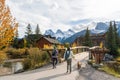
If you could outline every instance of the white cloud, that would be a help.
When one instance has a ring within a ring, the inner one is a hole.
[[[120,0],[6,0],[7,4],[10,6],[10,10],[11,10],[13,15],[15,16],[17,20],[20,24],[24,24],[25,25],[20,28],[26,27],[28,23],[30,23],[35,26],[37,25],[35,24],[39,24],[41,31],[44,33],[45,30],[51,28],[54,30],[60,29],[65,30],[72,27],[70,26],[73,26],[72,21],[78,21],[76,22],[83,20],[88,19],[92,21],[105,21],[116,20],[120,20],[119,15],[120,17],[120,4],[119,6]],[[22,35],[24,33],[23,30],[21,29],[19,29],[19,31]],[[78,24],[74,24],[75,27]],[[35,29],[35,27],[32,28]],[[79,28],[82,29],[82,28],[83,27]]]

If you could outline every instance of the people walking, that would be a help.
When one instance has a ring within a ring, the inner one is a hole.
[[[73,52],[70,50],[70,47],[68,47],[64,54],[64,59],[66,60],[67,64],[67,74],[68,72],[71,73],[72,69],[72,58],[74,58]]]
[[[55,46],[52,52],[52,61],[53,69],[57,67],[56,66],[58,62],[58,51],[56,47]]]

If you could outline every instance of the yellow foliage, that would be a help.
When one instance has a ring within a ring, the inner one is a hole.
[[[45,44],[44,47],[45,49],[49,49],[49,46]]]
[[[75,43],[73,43],[72,47],[76,47],[78,45]]]
[[[103,48],[103,42],[100,43],[100,48]]]
[[[58,45],[58,49],[61,49],[65,47],[61,45]]]
[[[9,46],[9,43],[10,45],[15,35],[16,29],[17,31],[18,24],[18,22],[17,24],[14,18],[13,19],[10,12],[9,7],[8,8],[5,4],[5,0],[1,0],[0,3],[0,48],[2,48],[4,46]]]
[[[120,57],[119,57],[115,59],[118,60],[116,61],[120,62]]]
[[[2,64],[5,59],[6,61],[7,57],[7,56],[5,52],[1,51],[0,52],[0,64]]]
[[[10,48],[6,48],[6,50],[4,50],[8,53],[15,55],[16,54],[20,55],[24,55],[25,53],[25,49],[20,49]]]
[[[44,47],[46,49],[52,49],[53,47],[54,46],[50,45],[45,44]]]

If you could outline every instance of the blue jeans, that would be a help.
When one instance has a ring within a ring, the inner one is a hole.
[[[52,58],[53,69],[54,67],[55,69],[58,62],[57,58]]]

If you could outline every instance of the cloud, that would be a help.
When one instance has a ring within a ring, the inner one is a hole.
[[[94,22],[115,20],[120,20],[119,15],[120,17],[120,4],[119,6],[120,0],[7,0],[6,3],[7,4],[8,4],[12,13],[12,14],[22,26],[21,28],[26,27],[28,23],[31,23],[33,25],[33,29],[35,29],[37,23],[38,24],[39,24],[41,31],[44,33],[45,30],[48,29],[52,28],[54,30],[60,29],[65,30],[69,28],[73,28],[79,24],[85,24],[90,22]],[[25,33],[21,31],[21,32],[22,34]],[[82,29],[83,27],[79,28]],[[18,29],[21,30],[23,29]]]

